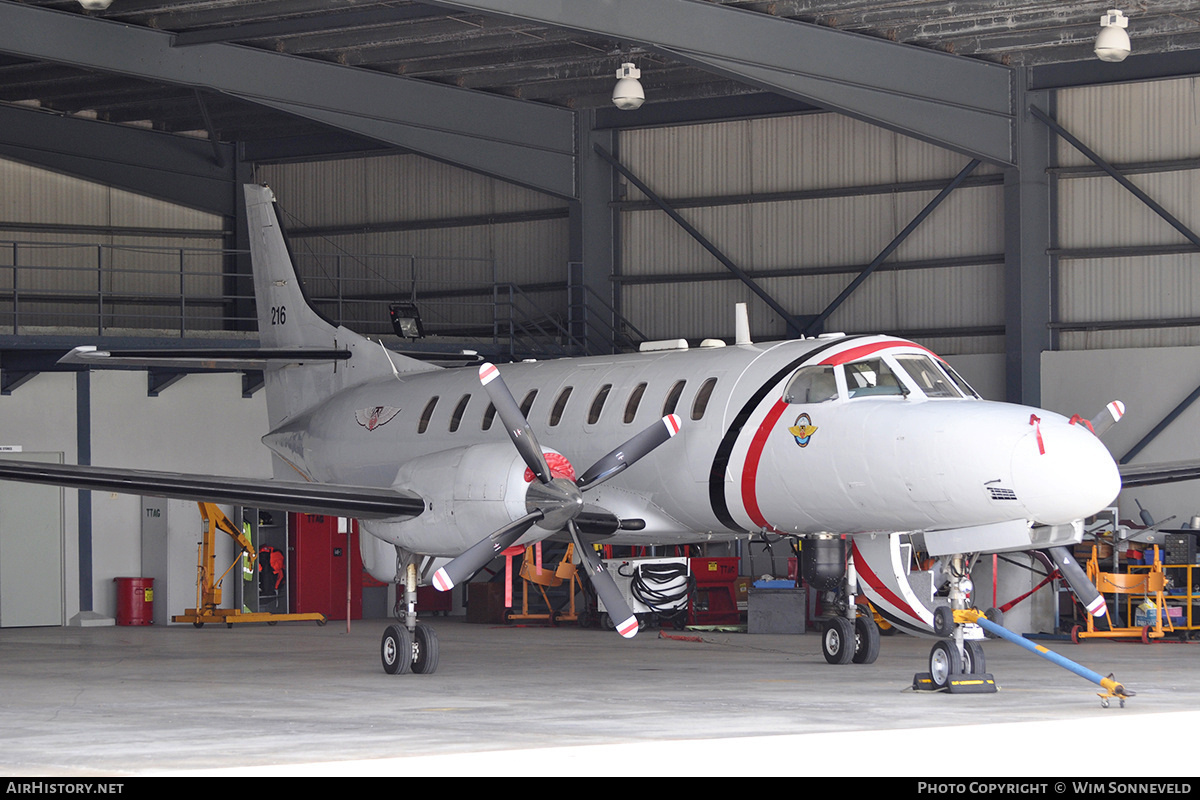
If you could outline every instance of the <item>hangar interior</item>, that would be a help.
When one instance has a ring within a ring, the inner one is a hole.
[[[1143,464],[1194,459],[1200,365],[1199,186],[1200,16],[1185,0],[1162,0],[1127,8],[1131,56],[1112,64],[1092,54],[1107,3],[669,0],[615,3],[286,0],[116,0],[98,11],[71,0],[1,1],[0,16],[0,445],[75,463],[270,477],[261,374],[64,370],[55,361],[72,346],[252,346],[256,340],[241,183],[268,183],[282,208],[297,264],[318,307],[348,326],[397,346],[447,354],[467,346],[498,360],[625,352],[648,340],[734,338],[734,304],[746,302],[755,341],[832,332],[884,331],[912,339],[943,356],[984,395],[1091,418],[1108,400],[1124,400],[1128,416],[1105,440],[1113,453]],[[50,617],[0,624],[43,625],[117,613],[113,580],[143,570],[141,498],[65,489],[42,503],[59,508],[60,548],[49,555]],[[1200,514],[1187,487],[1128,490],[1120,496],[1120,518]],[[634,110],[613,107],[615,75],[627,62],[639,69],[646,102]],[[417,305],[427,334],[417,342],[396,336],[387,309],[399,301]],[[28,571],[29,555],[0,552],[0,592]],[[189,597],[190,552],[175,583]]]

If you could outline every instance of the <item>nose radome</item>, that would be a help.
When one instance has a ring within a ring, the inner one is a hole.
[[[1034,521],[1041,524],[1061,524],[1093,515],[1112,503],[1121,488],[1119,471],[1111,455],[1099,439],[1083,426],[1069,424],[1064,419],[1032,420],[1029,430],[1014,447],[1012,461],[1013,484],[1016,495]]]

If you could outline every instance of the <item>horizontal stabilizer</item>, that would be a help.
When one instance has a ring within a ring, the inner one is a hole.
[[[261,370],[273,365],[333,362],[350,359],[350,350],[322,348],[265,348],[151,349],[108,351],[91,346],[78,346],[59,359],[58,364],[105,368],[165,368],[231,370]]]
[[[412,492],[381,488],[277,481],[269,479],[240,478],[77,465],[61,465],[33,462],[0,460],[0,479],[84,489],[174,498],[367,519],[414,518],[424,510],[423,498]]]

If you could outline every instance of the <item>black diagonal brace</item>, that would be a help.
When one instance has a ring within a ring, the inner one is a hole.
[[[820,331],[824,322],[899,246],[969,175],[981,162],[976,159],[969,162],[946,187],[941,190],[922,210],[875,258],[809,325],[805,332],[808,336]]]
[[[594,146],[595,152],[642,192],[706,250],[749,288],[785,321],[790,336],[796,336],[803,329],[803,323],[781,305],[743,270],[734,263],[662,198],[643,182],[611,154],[598,144]]]

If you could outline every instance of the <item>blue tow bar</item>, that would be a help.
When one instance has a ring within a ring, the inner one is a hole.
[[[973,610],[954,611],[956,622],[976,623],[987,632],[1013,643],[1103,688],[1106,692],[1100,695],[1102,707],[1108,707],[1110,698],[1117,697],[1122,708],[1126,698],[1134,696],[1134,692],[1126,689],[1110,675],[1105,677],[1033,642],[987,619],[983,613]]]

